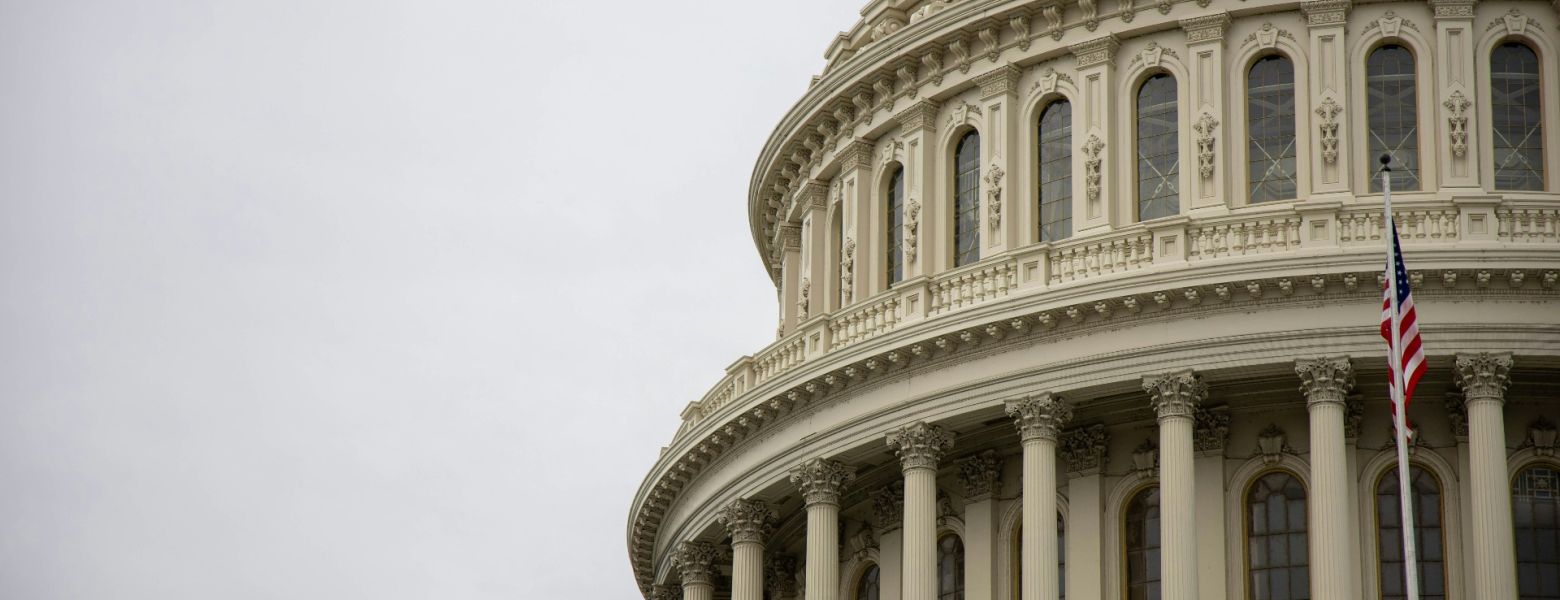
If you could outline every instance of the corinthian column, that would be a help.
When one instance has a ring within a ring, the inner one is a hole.
[[[1475,597],[1484,600],[1514,600],[1517,596],[1511,500],[1503,417],[1504,392],[1508,385],[1512,358],[1509,353],[1457,354],[1455,366],[1457,382],[1464,392],[1469,432],[1469,469],[1472,492],[1471,501]]]
[[[1163,600],[1197,600],[1197,568],[1194,520],[1188,516],[1194,514],[1193,426],[1196,409],[1207,396],[1207,386],[1190,370],[1145,377],[1143,387],[1151,396],[1151,406],[1157,415],[1160,431],[1159,437],[1161,513],[1168,516],[1161,520],[1161,563]]]
[[[1072,419],[1072,408],[1060,397],[1046,392],[1007,402],[1006,413],[1013,418],[1020,436],[1023,452],[1022,508],[1023,514],[1021,599],[1026,600],[1056,600],[1059,596],[1057,529],[1053,525],[1056,518],[1056,444],[1060,430]]]
[[[1309,504],[1310,522],[1310,585],[1315,600],[1341,600],[1353,597],[1350,593],[1350,518],[1344,430],[1345,401],[1354,384],[1352,366],[1347,356],[1296,360],[1296,372],[1302,381],[1301,391],[1306,394],[1310,425],[1311,500]]]
[[[900,458],[904,477],[903,538],[903,586],[901,591],[903,600],[934,600],[937,594],[936,533],[936,470],[938,462],[953,444],[953,435],[938,426],[922,422],[917,422],[890,433],[887,437],[887,442]]]
[[[816,458],[804,463],[790,472],[790,480],[799,487],[803,495],[807,517],[807,528],[805,566],[805,597],[809,600],[836,600],[839,588],[838,555],[838,541],[839,497],[845,483],[854,478],[854,470],[838,462]]]
[[[732,537],[733,561],[731,600],[763,600],[764,540],[773,513],[764,502],[759,500],[737,499],[720,511],[718,519]]]
[[[717,556],[717,550],[713,545],[706,542],[680,542],[675,551],[673,560],[680,573],[684,600],[713,600],[714,562]]]

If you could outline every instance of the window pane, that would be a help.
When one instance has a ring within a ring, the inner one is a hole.
[[[1137,99],[1137,130],[1138,196],[1139,220],[1146,220],[1177,214],[1179,210],[1179,189],[1178,114],[1175,80],[1168,73],[1151,76],[1139,89]]]
[[[1297,198],[1294,70],[1291,61],[1286,57],[1274,55],[1259,59],[1248,72],[1247,94],[1248,142],[1248,177],[1250,202],[1258,202]]]
[[[1411,505],[1413,514],[1421,600],[1444,600],[1444,555],[1439,483],[1432,474],[1418,466],[1410,466]],[[1380,576],[1382,600],[1398,600],[1406,598],[1401,516],[1398,473],[1395,469],[1383,473],[1377,485],[1376,498]]]
[[[1038,136],[1039,186],[1038,195],[1040,204],[1039,241],[1054,241],[1067,238],[1071,235],[1072,201],[1072,171],[1071,110],[1069,101],[1060,100],[1050,104],[1045,110],[1040,120]]]
[[[1296,600],[1309,598],[1307,567],[1308,556],[1306,531],[1305,492],[1298,479],[1286,472],[1273,472],[1261,477],[1252,486],[1245,500],[1248,522],[1265,524],[1265,530],[1248,529],[1248,547],[1264,549],[1248,553],[1247,566],[1250,597],[1272,600]]]
[[[1127,505],[1125,514],[1126,554],[1124,562],[1127,567],[1127,597],[1159,600],[1160,571],[1158,533],[1159,490],[1156,486],[1139,491]]]
[[[895,170],[889,181],[887,199],[887,225],[886,272],[888,284],[892,285],[903,278],[902,250],[904,241],[903,168]]]
[[[972,130],[964,136],[958,144],[955,156],[955,209],[956,213],[955,234],[955,266],[963,266],[979,260],[979,196],[980,190],[979,135]]]
[[[1515,479],[1512,496],[1515,534],[1517,540],[1516,557],[1519,574],[1519,596],[1525,600],[1555,600],[1560,597],[1560,550],[1560,485],[1560,470],[1547,465],[1524,468]]]
[[[961,540],[955,535],[948,535],[941,538],[938,545],[938,600],[964,600],[964,549]]]
[[[1394,190],[1420,190],[1419,169],[1415,68],[1413,55],[1403,46],[1385,45],[1374,50],[1368,58],[1366,79],[1369,155],[1371,164],[1379,166],[1375,158],[1384,153],[1390,153],[1393,159],[1392,168]],[[1377,170],[1370,179],[1370,191],[1381,192],[1381,178]]]
[[[1538,56],[1528,46],[1518,43],[1506,43],[1492,50],[1490,67],[1495,181],[1495,188],[1503,190],[1543,190],[1542,105]]]

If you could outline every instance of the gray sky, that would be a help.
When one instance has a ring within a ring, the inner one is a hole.
[[[33,599],[304,598],[629,598],[636,595],[625,551],[626,514],[634,489],[678,424],[678,411],[709,388],[733,359],[761,348],[773,335],[776,300],[749,240],[745,211],[747,179],[765,136],[805,88],[834,32],[851,25],[861,0],[595,2],[0,1],[0,597]]]

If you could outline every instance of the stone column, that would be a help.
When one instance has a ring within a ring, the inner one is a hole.
[[[774,515],[772,511],[762,500],[737,499],[720,511],[718,519],[732,537],[733,563],[731,594],[732,600],[763,600],[764,574],[764,539]]]
[[[1103,583],[1101,540],[1107,530],[1104,521],[1104,496],[1102,470],[1106,463],[1109,435],[1102,423],[1076,428],[1063,434],[1060,442],[1062,458],[1068,463],[1069,475],[1068,489],[1069,511],[1066,527],[1066,596],[1070,598],[1102,598]]]
[[[1185,516],[1194,514],[1193,420],[1197,407],[1207,397],[1207,386],[1190,370],[1144,377],[1144,388],[1151,396],[1151,406],[1157,415],[1160,431],[1159,437],[1161,513],[1168,516],[1161,521],[1162,600],[1197,600],[1197,562],[1194,520]]]
[[[997,576],[996,550],[1000,524],[994,498],[1000,487],[1002,461],[996,457],[995,451],[988,450],[957,462],[964,501],[965,553],[965,592],[967,598],[992,598],[999,583]]]
[[[673,557],[674,563],[679,570],[681,578],[683,600],[713,600],[714,561],[718,555],[716,547],[708,542],[682,542],[677,547]]]
[[[1309,126],[1317,141],[1313,148],[1304,149],[1310,156],[1312,189],[1316,195],[1349,192],[1350,150],[1353,138],[1350,131],[1347,109],[1347,60],[1345,44],[1345,29],[1347,13],[1352,5],[1351,0],[1313,0],[1300,3],[1308,24],[1310,68],[1308,73],[1312,115],[1299,115],[1297,126]]]
[[[845,483],[854,478],[854,470],[838,462],[817,458],[805,462],[791,472],[790,479],[802,491],[807,517],[807,535],[805,597],[809,600],[836,600],[840,586],[838,548],[839,497]]]
[[[1056,516],[1056,445],[1060,430],[1072,419],[1072,409],[1061,397],[1048,393],[1040,393],[1007,402],[1006,413],[1015,420],[1023,450],[1023,498],[1022,569],[1021,600],[1055,600],[1060,593],[1058,575],[1058,542],[1054,523]]]
[[[1302,382],[1301,391],[1305,393],[1309,412],[1311,489],[1309,506],[1310,564],[1311,597],[1318,600],[1341,600],[1354,597],[1350,592],[1350,509],[1353,500],[1348,494],[1348,475],[1344,430],[1345,402],[1354,382],[1352,366],[1347,356],[1296,360],[1296,371]]]
[[[1476,591],[1473,595],[1481,600],[1514,600],[1517,596],[1511,497],[1503,416],[1504,393],[1509,383],[1508,375],[1513,362],[1510,353],[1457,354],[1455,366],[1457,382],[1464,392],[1469,431],[1469,472],[1472,483],[1471,509],[1473,524],[1473,557]]]
[[[887,437],[887,442],[900,458],[904,477],[903,539],[903,586],[901,599],[906,600],[935,600],[937,592],[936,519],[936,471],[938,462],[953,444],[953,435],[938,426],[923,422],[917,422],[890,433]]]

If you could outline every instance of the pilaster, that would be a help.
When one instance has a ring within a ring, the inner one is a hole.
[[[1348,193],[1351,160],[1348,140],[1352,140],[1347,112],[1347,62],[1345,42],[1345,27],[1347,14],[1352,5],[1351,0],[1313,0],[1300,4],[1309,28],[1309,86],[1311,97],[1308,104],[1312,109],[1306,120],[1316,135],[1317,145],[1306,150],[1311,164],[1313,198],[1325,199],[1329,194]]]
[[[852,301],[866,298],[879,291],[876,274],[883,270],[884,237],[874,235],[874,217],[881,220],[884,210],[874,210],[873,161],[873,146],[865,140],[853,140],[841,147],[837,154],[840,170],[836,178],[839,182],[844,214],[848,215],[844,236],[853,245],[848,285]]]
[[[921,275],[935,273],[945,268],[948,241],[935,233],[948,217],[947,203],[936,200],[941,197],[936,171],[937,152],[932,148],[935,144],[936,117],[941,106],[938,102],[923,99],[910,105],[893,117],[900,127],[898,143],[903,144],[903,164],[905,168],[905,199],[907,227],[905,245],[915,251],[906,255],[904,278],[908,280]]]
[[[1450,152],[1436,152],[1441,181],[1439,186],[1449,188],[1470,188],[1479,186],[1480,154],[1485,140],[1481,140],[1478,129],[1480,106],[1476,105],[1475,66],[1478,62],[1474,49],[1474,0],[1430,0],[1434,14],[1436,39],[1435,50],[1436,84],[1434,88],[1436,110],[1439,116],[1436,122],[1440,142],[1433,147],[1449,148]]]
[[[998,538],[999,517],[994,498],[1000,483],[1002,461],[995,456],[995,452],[989,450],[958,462],[961,485],[964,497],[965,559],[965,586],[967,598],[992,598],[998,585],[996,553]]]
[[[1073,109],[1081,112],[1081,119],[1075,116],[1075,123],[1082,123],[1074,131],[1074,181],[1083,183],[1083,193],[1074,193],[1074,236],[1085,235],[1107,229],[1117,220],[1115,204],[1111,199],[1118,193],[1109,174],[1116,168],[1117,157],[1126,155],[1111,142],[1113,134],[1111,119],[1121,108],[1121,101],[1112,90],[1115,80],[1115,55],[1120,46],[1119,40],[1113,34],[1069,46],[1076,62],[1079,96]]]
[[[999,254],[1017,245],[1019,239],[1017,225],[1019,211],[1018,198],[1022,196],[1015,187],[1022,165],[1018,164],[1019,146],[1027,137],[1020,134],[1022,111],[1018,105],[1018,83],[1023,71],[1012,64],[1005,64],[975,78],[984,112],[981,200],[983,257]]]
[[[1062,458],[1068,463],[1068,488],[1069,512],[1066,524],[1066,555],[1069,559],[1066,564],[1065,595],[1069,598],[1102,598],[1105,578],[1101,541],[1108,532],[1103,518],[1104,496],[1102,471],[1105,466],[1109,437],[1104,425],[1098,424],[1065,431],[1061,439]]]
[[[803,278],[801,256],[801,226],[799,222],[788,222],[777,226],[776,236],[773,245],[774,251],[780,254],[781,273],[779,294],[780,310],[779,336],[787,335],[798,330],[800,322],[799,313],[799,305],[801,282]]]
[[[1220,212],[1227,207],[1227,187],[1230,180],[1229,145],[1224,134],[1228,117],[1225,105],[1224,38],[1231,20],[1229,13],[1221,12],[1179,21],[1185,33],[1188,52],[1190,112],[1196,155],[1196,167],[1191,178],[1190,212],[1197,213],[1213,208]]]

